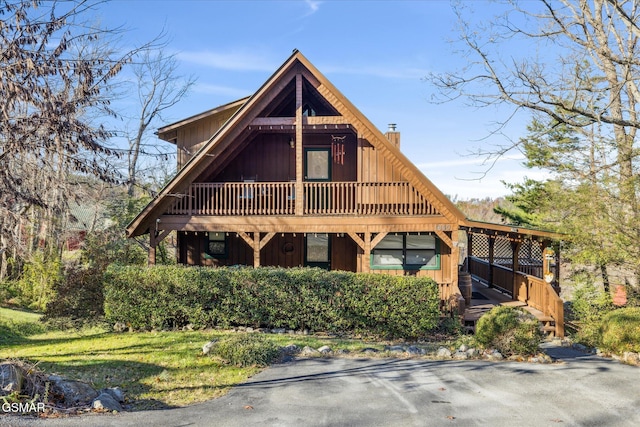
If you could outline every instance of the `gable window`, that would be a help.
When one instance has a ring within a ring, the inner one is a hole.
[[[374,269],[408,269],[412,270],[419,269],[440,269],[440,258],[438,241],[435,236],[429,235],[408,234],[394,235],[389,234],[381,240],[372,251],[371,256],[371,267]]]
[[[208,239],[207,244],[205,248],[205,258],[223,258],[227,256],[227,247],[226,236],[224,232],[208,232]]]

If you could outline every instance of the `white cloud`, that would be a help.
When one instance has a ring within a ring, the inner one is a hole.
[[[319,8],[322,3],[321,1],[311,0],[305,0],[305,2],[309,8],[309,12],[304,16],[308,16],[311,15],[315,13],[319,10]]]
[[[201,65],[216,69],[239,71],[269,71],[271,72],[277,68],[278,64],[269,58],[259,55],[254,52],[223,52],[201,51],[188,51],[178,53],[178,59],[183,61]]]

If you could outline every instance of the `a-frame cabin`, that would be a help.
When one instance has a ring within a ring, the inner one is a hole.
[[[530,230],[520,231],[471,221],[402,154],[399,147],[400,135],[392,126],[384,135],[297,50],[285,62],[254,95],[159,129],[158,137],[176,144],[178,153],[178,173],[160,193],[127,227],[129,237],[150,234],[149,264],[154,264],[156,245],[172,230],[178,231],[178,262],[190,265],[314,266],[335,270],[432,277],[439,284],[443,303],[459,294],[458,273],[464,261],[459,254],[459,230],[469,230],[468,242],[475,233],[487,236],[489,244],[500,234],[513,241],[548,238],[547,234]],[[511,252],[514,259],[518,259],[519,249]]]

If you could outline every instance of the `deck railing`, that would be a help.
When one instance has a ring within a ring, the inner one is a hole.
[[[540,311],[554,320],[556,327],[556,336],[564,336],[564,313],[563,302],[551,285],[540,278],[517,271],[515,281],[512,269],[499,265],[494,264],[492,274],[490,274],[490,265],[488,261],[470,256],[468,260],[469,272],[486,283],[508,294],[515,300],[519,300]]]
[[[438,213],[428,200],[407,182],[303,182],[303,213],[313,215],[433,215]],[[176,215],[295,215],[296,193],[296,182],[245,182],[241,183],[193,183],[184,194],[175,195],[176,201],[166,213]]]

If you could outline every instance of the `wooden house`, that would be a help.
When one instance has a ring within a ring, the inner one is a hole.
[[[191,265],[315,266],[328,269],[401,275],[429,276],[439,283],[443,302],[459,294],[458,279],[461,264],[490,280],[495,277],[510,282],[501,286],[512,289],[514,298],[528,298],[527,286],[518,275],[521,247],[543,247],[552,234],[471,221],[403,155],[400,149],[400,135],[392,125],[385,134],[379,130],[298,51],[294,52],[279,69],[250,97],[224,105],[159,129],[159,138],[177,144],[178,173],[151,203],[132,221],[127,230],[130,237],[148,234],[150,242],[149,263],[155,264],[155,247],[170,231],[177,230],[179,263]],[[477,253],[477,263],[471,263],[460,255],[459,247],[468,246]],[[494,252],[504,246],[510,249],[509,259],[494,259]],[[510,276],[502,275],[496,261],[501,261],[515,272]]]

